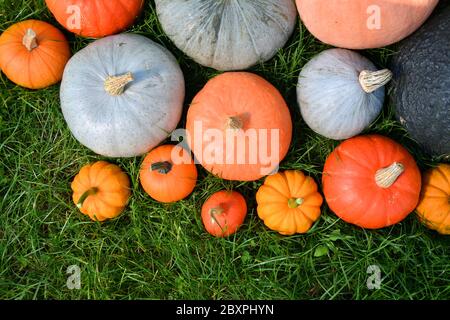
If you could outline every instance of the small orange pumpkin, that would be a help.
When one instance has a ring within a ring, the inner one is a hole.
[[[197,179],[197,169],[189,153],[180,146],[168,145],[163,145],[152,150],[145,158],[140,171],[140,181],[145,191],[154,199],[160,202],[169,203],[178,201],[183,199],[192,193],[196,185]]]
[[[57,29],[48,23],[36,20],[27,20],[15,24],[6,29],[0,37],[0,67],[7,77],[13,82],[23,87],[31,89],[41,89],[57,83],[62,79],[64,68],[70,57],[70,50],[69,45],[63,34]]]
[[[444,235],[450,235],[450,164],[440,164],[435,168],[431,169],[423,175],[421,195],[416,211],[421,221],[429,228],[435,230]]]
[[[102,221],[117,217],[124,209],[130,197],[130,182],[128,176],[116,165],[103,161],[98,162],[84,166],[74,179],[71,185],[73,192],[73,200],[82,213],[88,215],[93,221]]]
[[[266,178],[264,183],[259,189],[256,194],[258,216],[263,220],[266,226],[270,229],[278,232],[283,235],[292,235],[296,233],[306,233],[320,216],[323,199],[318,190],[316,182],[310,176],[305,176],[303,172],[295,170],[289,170],[284,172],[280,172]]]

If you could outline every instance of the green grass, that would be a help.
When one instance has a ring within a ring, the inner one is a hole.
[[[268,230],[258,218],[255,209],[255,193],[262,181],[247,183],[221,181],[199,167],[199,183],[195,191],[188,199],[172,205],[159,204],[148,197],[140,187],[137,177],[142,157],[110,160],[124,168],[131,177],[133,195],[127,210],[116,220],[104,223],[93,223],[77,211],[71,200],[70,182],[83,165],[101,158],[79,144],[70,134],[60,110],[57,85],[37,92],[15,87],[2,73],[0,82],[0,298],[7,299],[450,299],[450,239],[424,228],[412,214],[400,224],[377,231],[362,230],[340,220],[324,206],[322,216],[308,234],[284,237]],[[302,66],[315,54],[327,47],[312,38],[301,25],[297,25],[295,34],[285,48],[272,60],[251,70],[265,77],[279,89],[289,104],[295,125],[294,140],[282,168],[303,170],[320,182],[323,164],[327,156],[338,143],[316,135],[302,122],[296,103],[295,85]],[[200,206],[213,192],[224,188],[233,188],[244,194],[248,202],[249,212],[243,228],[229,239],[215,239],[205,232],[199,217]],[[145,12],[131,31],[142,34],[169,48],[177,57],[185,73],[187,86],[186,109],[194,94],[217,72],[197,65],[175,48],[163,33],[155,15],[152,1],[147,1]],[[34,18],[56,23],[45,7],[42,0],[0,0],[0,32],[16,21]],[[415,156],[422,170],[437,163],[423,153],[394,119],[392,106],[387,103],[380,117],[367,131],[388,135],[405,145]],[[82,271],[80,291],[66,288],[66,271],[69,265],[79,265]],[[383,273],[380,290],[369,290],[366,284],[369,265],[378,265]],[[394,48],[363,52],[381,67],[387,64]],[[91,41],[67,35],[75,52]]]

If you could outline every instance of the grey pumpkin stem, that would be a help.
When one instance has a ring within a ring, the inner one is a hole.
[[[37,36],[36,32],[33,29],[29,28],[26,32],[22,40],[22,44],[27,48],[27,50],[31,52],[34,49],[38,47]]]
[[[385,189],[391,187],[399,177],[404,171],[405,169],[403,164],[396,162],[385,168],[380,169],[376,172],[375,177],[376,184],[380,187]]]
[[[104,87],[106,91],[107,92],[111,95],[114,96],[118,96],[124,93],[125,87],[126,85],[134,80],[134,78],[131,72],[126,73],[126,74],[118,76],[111,76],[107,77],[104,83]]]
[[[244,124],[242,119],[238,116],[231,116],[227,118],[225,125],[225,129],[230,129],[236,131],[238,131],[242,129]]]
[[[363,90],[367,93],[371,93],[375,91],[381,87],[385,85],[392,79],[393,75],[391,71],[387,69],[381,69],[383,70],[374,71],[364,70],[360,72],[359,78],[359,82]]]

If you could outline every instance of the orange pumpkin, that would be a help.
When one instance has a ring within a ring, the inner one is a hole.
[[[11,81],[23,87],[31,89],[39,89],[44,88],[59,82],[62,78],[64,68],[70,57],[70,50],[69,45],[63,34],[57,29],[48,23],[36,20],[27,20],[15,24],[6,29],[0,37],[0,68]]]
[[[396,142],[386,137],[378,135],[368,135],[351,138],[343,142],[330,154],[325,163],[322,179],[324,195],[330,209],[345,221],[359,226],[363,228],[374,229],[390,226],[399,222],[415,209],[419,199],[421,184],[421,175],[415,161],[408,151]]]
[[[363,49],[383,47],[402,40],[419,28],[431,13],[437,4],[438,0],[334,0],[296,0],[302,22],[313,35],[323,42],[338,47],[352,49]]]
[[[450,164],[440,164],[435,168],[431,169],[423,175],[421,196],[416,211],[421,221],[429,228],[437,231],[442,234],[450,235]]]
[[[46,0],[46,5],[61,25],[72,32],[85,37],[89,37],[98,38],[117,33],[131,26],[143,7],[144,0],[50,0]]]
[[[187,120],[187,140],[197,159],[207,170],[223,179],[232,180],[249,181],[256,180],[272,172],[277,167],[288,151],[292,135],[292,126],[291,117],[287,106],[283,98],[277,89],[264,79],[254,74],[243,72],[229,72],[217,76],[208,82],[202,90],[195,96],[188,111]]]
[[[188,196],[195,188],[197,180],[197,169],[189,153],[181,147],[172,145],[163,145],[151,151],[145,158],[140,171],[140,181],[145,191],[154,199],[160,202],[169,203],[178,201]]]
[[[82,213],[89,216],[93,221],[102,221],[117,217],[124,209],[130,197],[130,184],[128,176],[116,165],[103,161],[98,162],[84,166],[74,179],[71,185],[73,192],[73,200]]]
[[[267,227],[284,235],[292,235],[296,233],[306,233],[320,216],[321,212],[320,208],[323,201],[322,197],[318,191],[317,185],[312,178],[306,176],[300,171],[288,170],[290,171],[281,172],[266,178],[264,183],[259,189],[256,194],[258,216],[262,219]]]
[[[239,193],[235,191],[228,191],[222,190],[212,195],[202,206],[201,217],[206,230],[212,235],[216,237],[226,237],[235,233],[244,222],[247,212],[247,206],[244,197]]]

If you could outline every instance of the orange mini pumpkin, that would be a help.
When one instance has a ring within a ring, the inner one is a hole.
[[[416,211],[421,221],[429,228],[435,230],[444,235],[450,235],[450,164],[439,164],[436,168],[432,168],[423,175],[421,195]]]
[[[116,165],[103,161],[98,162],[84,166],[74,179],[71,185],[73,192],[73,200],[82,213],[88,215],[93,221],[102,221],[117,217],[124,209],[130,197],[130,184],[128,176]]]
[[[292,134],[292,123],[290,113],[286,103],[277,89],[267,81],[259,76],[245,72],[229,72],[217,76],[208,82],[205,86],[194,98],[188,111],[187,122],[188,143],[196,158],[208,171],[225,180],[254,181],[274,171],[287,153],[290,145]]]
[[[256,194],[258,216],[263,220],[266,226],[270,229],[278,232],[283,235],[292,235],[296,233],[306,233],[320,216],[323,199],[318,190],[316,182],[310,177],[305,175],[300,171],[289,170],[267,177],[264,183],[259,189]]]
[[[70,50],[69,45],[63,34],[57,29],[48,23],[36,20],[27,20],[15,24],[6,29],[0,37],[0,67],[7,77],[13,82],[23,87],[31,89],[41,89],[57,83],[62,79],[64,68],[70,57]]]
[[[152,150],[145,158],[141,167],[140,174],[140,178],[141,184],[146,192],[154,199],[160,202],[169,203],[178,201],[187,197],[195,188],[197,180],[197,170],[192,158],[188,152],[180,146],[170,145],[163,145]]]

